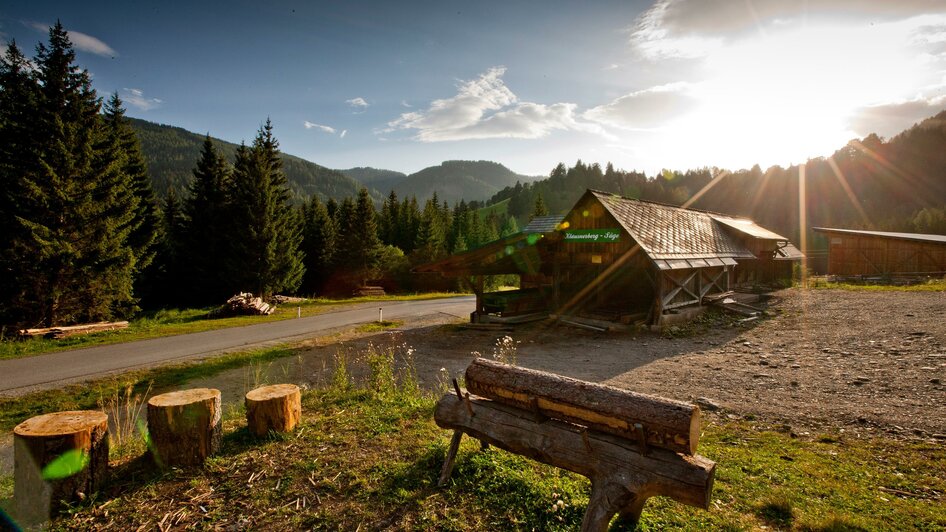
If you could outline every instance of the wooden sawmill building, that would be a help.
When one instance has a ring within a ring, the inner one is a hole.
[[[621,197],[610,193],[588,190],[565,216],[535,218],[522,232],[478,248],[415,268],[416,272],[438,273],[449,276],[468,276],[474,278],[477,304],[472,321],[490,321],[491,316],[506,317],[541,314],[564,316],[581,316],[612,322],[662,324],[667,316],[706,304],[710,299],[730,292],[736,285],[763,283],[790,276],[792,263],[802,257],[796,248],[784,237],[743,218]],[[483,275],[519,274],[520,290],[484,294]]]
[[[829,228],[812,228],[815,232],[824,235],[828,241],[828,275],[847,277],[879,278],[929,276],[946,276],[946,235],[886,232]]]

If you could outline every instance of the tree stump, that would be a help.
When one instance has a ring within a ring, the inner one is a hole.
[[[301,417],[301,393],[299,387],[293,384],[278,384],[257,388],[247,393],[245,399],[247,423],[249,431],[256,436],[265,436],[270,430],[278,432],[288,432],[294,429]]]
[[[38,522],[54,517],[69,503],[80,501],[101,487],[106,479],[109,452],[108,437],[108,416],[100,411],[65,411],[36,416],[21,423],[14,428],[15,481],[14,496],[18,513],[24,522]]]
[[[152,397],[148,402],[148,411],[149,449],[155,463],[162,468],[199,465],[208,457],[214,454],[219,448],[222,433],[221,410],[221,393],[218,389],[198,388],[167,393]]]

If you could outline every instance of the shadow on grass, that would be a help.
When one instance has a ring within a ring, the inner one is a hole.
[[[441,441],[426,447],[414,461],[387,467],[378,491],[396,510],[384,520],[394,523],[399,515],[424,504],[427,499],[440,491],[447,504],[454,507],[464,506],[484,514],[500,518],[504,524],[490,523],[501,528],[516,528],[517,524],[528,523],[537,530],[574,530],[580,526],[587,501],[589,485],[585,478],[546,466],[498,449],[480,450],[461,449],[453,472],[444,489],[436,488],[446,452],[445,442]],[[463,530],[469,527],[469,522],[438,522],[438,528]]]

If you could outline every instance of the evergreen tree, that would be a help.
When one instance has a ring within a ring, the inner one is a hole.
[[[302,249],[305,253],[305,274],[302,285],[303,294],[313,294],[322,292],[332,272],[336,243],[337,230],[335,221],[331,218],[325,205],[319,201],[318,196],[313,196],[311,202],[303,207],[304,224]]]
[[[300,248],[302,240],[302,224],[297,213],[289,203],[289,192],[278,150],[278,142],[273,135],[271,120],[260,128],[251,148],[242,145],[238,150],[230,190],[233,252],[230,258],[230,274],[239,290],[252,292],[265,297],[281,291],[291,292],[298,288],[304,273],[303,254]]]
[[[398,215],[397,233],[397,239],[395,245],[407,254],[411,253],[415,249],[419,232],[421,215],[417,203],[416,196],[412,196],[409,202],[406,200],[401,203]]]
[[[359,193],[346,223],[346,230],[344,236],[345,257],[340,257],[340,263],[351,268],[357,279],[363,285],[376,273],[381,245],[379,240],[375,209],[366,188],[362,188]]]
[[[11,42],[0,62],[0,229],[0,311],[0,325],[20,323],[24,319],[23,310],[14,303],[23,300],[26,285],[21,282],[21,267],[25,266],[18,258],[17,244],[22,245],[26,238],[25,228],[17,220],[23,209],[19,192],[22,188],[21,179],[24,169],[32,167],[34,148],[31,141],[39,89],[31,75],[32,68],[15,43]]]
[[[392,189],[389,194],[388,198],[384,201],[379,221],[379,236],[382,242],[387,245],[397,245],[398,239],[398,217],[400,212],[400,208],[396,192]]]
[[[542,196],[541,193],[536,195],[535,203],[532,212],[530,216],[530,221],[536,217],[546,216],[550,214],[549,213]]]
[[[157,203],[152,187],[152,183],[138,138],[125,117],[125,110],[117,93],[113,93],[104,107],[104,119],[107,130],[123,159],[122,169],[137,204],[132,222],[128,243],[135,257],[135,270],[142,273],[151,263],[155,255],[159,232],[159,216]]]
[[[182,255],[186,260],[181,262],[177,271],[184,289],[182,302],[200,305],[218,304],[233,293],[235,288],[225,274],[232,248],[230,244],[232,228],[228,195],[232,179],[228,164],[216,148],[208,134],[205,138],[199,158],[194,169],[188,197],[182,206],[184,223],[180,244]]]
[[[24,325],[49,325],[126,316],[136,308],[131,286],[135,268],[135,255],[128,243],[137,202],[122,164],[124,158],[121,147],[113,142],[99,114],[101,103],[91,85],[89,74],[75,65],[75,55],[65,30],[59,22],[49,30],[49,45],[39,44],[31,73],[24,75],[25,63],[15,46],[9,49],[3,65],[3,138],[19,133],[18,156],[11,159],[3,154],[2,169],[6,197],[16,196],[14,204],[5,199],[2,216],[13,222],[2,254],[18,288],[17,296],[0,304],[11,318]],[[11,98],[23,98],[16,107],[8,104]]]

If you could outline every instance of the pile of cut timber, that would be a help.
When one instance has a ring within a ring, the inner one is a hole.
[[[303,303],[308,300],[305,298],[297,297],[281,295],[272,295],[268,300],[269,303],[273,305],[293,303]]]
[[[386,295],[385,291],[383,287],[377,286],[361,286],[363,287],[356,288],[353,292],[353,296],[358,297],[365,297],[384,296]]]
[[[86,334],[127,328],[129,325],[129,321],[120,321],[118,322],[101,322],[79,325],[44,328],[24,329],[19,331],[20,337],[34,337],[41,336],[46,338],[57,339]]]
[[[276,309],[275,305],[271,305],[265,302],[259,297],[255,297],[250,293],[240,293],[227,300],[226,304],[215,310],[209,314],[213,317],[223,317],[241,315],[268,315],[273,313]]]

